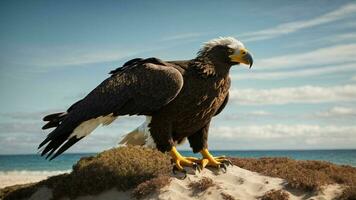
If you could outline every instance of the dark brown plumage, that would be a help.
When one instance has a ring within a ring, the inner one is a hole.
[[[229,71],[232,65],[239,64],[234,57],[243,45],[232,43],[239,42],[232,38],[222,38],[214,44],[208,44],[200,51],[195,59],[183,61],[165,61],[155,58],[142,59],[138,58],[129,61],[122,66],[110,72],[111,76],[104,81],[84,98],[73,105],[65,112],[48,115],[43,120],[48,122],[42,129],[56,127],[38,147],[44,147],[41,155],[46,155],[52,159],[59,155],[92,131],[100,124],[110,124],[117,116],[128,115],[144,115],[152,117],[148,125],[149,131],[157,149],[161,151],[170,151],[175,144],[187,137],[194,152],[198,152],[207,147],[208,132],[211,119],[222,111],[228,100],[228,92],[230,85]],[[249,53],[242,59],[252,65],[252,59]]]

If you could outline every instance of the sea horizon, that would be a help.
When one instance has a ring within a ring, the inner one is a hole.
[[[289,149],[287,150],[278,150],[274,149],[272,150],[211,150],[211,154],[218,156],[223,155],[231,157],[251,158],[272,157],[286,157],[297,160],[314,160],[325,161],[341,165],[348,165],[356,167],[356,149],[318,149],[308,150],[304,149],[294,150]],[[96,155],[97,153],[92,152],[90,153],[67,153],[62,155],[55,160],[49,161],[37,154],[4,154],[0,155],[0,174],[6,173],[23,174],[30,173],[69,172],[74,164],[76,164],[79,159],[83,157]],[[180,150],[181,153],[186,156],[193,156],[200,157],[200,154],[195,154],[190,150]]]
[[[355,150],[356,152],[356,148],[344,148],[346,149],[338,148],[319,148],[315,149],[209,149],[209,151],[219,152],[222,151],[228,152],[229,151],[345,151],[343,150],[349,151],[347,150],[353,151]],[[97,154],[105,150],[109,150],[107,149],[103,149],[102,151],[94,152],[65,152],[62,154],[60,155],[81,154]],[[40,155],[40,153],[6,153],[4,154],[0,152],[0,156],[22,155]],[[185,149],[177,149],[181,152],[188,152],[193,150]],[[198,153],[193,153],[196,154],[200,154]]]

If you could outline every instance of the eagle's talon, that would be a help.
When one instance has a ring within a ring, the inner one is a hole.
[[[175,176],[177,174],[176,171],[179,171],[176,165],[174,165],[172,171]]]
[[[173,167],[173,172],[176,176],[177,172],[176,174],[177,171],[184,173],[184,177],[186,177],[187,173],[187,171],[183,168],[186,167],[191,167],[195,170],[199,169],[198,170],[200,171],[197,163],[193,162],[194,159],[194,161],[198,160],[197,158],[189,157],[185,157],[180,154],[176,149],[174,146],[173,146],[171,150],[172,161],[174,166]]]
[[[176,172],[180,172],[184,174],[185,175],[181,178],[182,180],[186,178],[187,176],[187,171],[185,169],[181,170],[175,165],[173,166],[173,170],[172,170],[174,175],[175,175],[179,174]]]
[[[231,161],[232,160],[227,159],[223,159],[225,160],[219,161],[225,164],[227,166],[232,166],[233,165]]]
[[[220,170],[224,173],[228,172],[227,171],[227,167],[226,164],[222,163],[218,165],[218,169]]]
[[[194,170],[199,172],[200,173],[202,169],[201,169],[200,165],[196,164],[198,163],[193,163],[192,167]]]
[[[228,166],[233,165],[230,159],[229,159],[224,156],[220,156],[218,157],[214,157],[215,160],[221,163],[224,163]]]

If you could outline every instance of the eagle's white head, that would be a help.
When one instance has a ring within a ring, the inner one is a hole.
[[[208,51],[215,46],[221,45],[222,46],[226,46],[230,48],[235,49],[245,48],[244,44],[240,41],[236,39],[233,37],[218,37],[220,38],[213,39],[207,42],[205,42],[201,50],[204,51]]]
[[[216,59],[221,59],[221,61],[223,61],[231,63],[231,65],[238,64],[242,63],[250,66],[251,67],[253,63],[252,55],[251,55],[242,42],[238,40],[233,37],[218,37],[220,38],[213,39],[203,44],[202,48],[198,51],[198,56],[209,56],[218,58]]]

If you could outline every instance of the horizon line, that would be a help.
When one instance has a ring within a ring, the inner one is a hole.
[[[243,152],[248,151],[346,151],[344,150],[352,151],[356,151],[356,148],[332,148],[328,149],[324,148],[326,149],[234,149],[211,149],[208,151],[239,151]],[[0,156],[22,155],[41,155],[37,153],[20,153],[8,154],[4,154],[0,153]],[[67,152],[69,153],[65,153],[62,155],[81,154],[97,154],[102,152]],[[178,151],[180,151],[183,152],[192,151],[188,149],[182,149]]]

